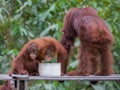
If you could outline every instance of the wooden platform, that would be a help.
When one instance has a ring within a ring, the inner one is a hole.
[[[13,80],[13,78],[14,76],[17,80],[17,78],[20,80],[27,80],[25,79],[30,80],[69,80],[84,81],[96,81],[94,80],[103,81],[119,81],[120,79],[120,74],[114,74],[110,76],[96,76],[92,75],[88,76],[35,76],[21,75],[14,74],[13,76],[12,74],[12,77],[7,75],[0,75],[0,80]]]

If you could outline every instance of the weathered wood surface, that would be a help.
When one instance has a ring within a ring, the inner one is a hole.
[[[116,81],[120,80],[120,74],[114,74],[110,76],[96,76],[92,75],[88,76],[60,76],[56,77],[44,76],[31,76],[30,75],[29,80],[70,80],[83,81],[97,81],[95,80],[102,81]]]
[[[13,75],[11,76],[15,77],[20,80],[71,80],[86,81],[95,81],[93,80],[97,81],[95,80],[102,81],[119,81],[120,79],[120,74],[114,74],[110,76],[96,76],[92,75],[88,76],[35,76],[21,75]],[[12,80],[13,78],[7,75],[0,75],[0,80]]]
[[[0,75],[0,80],[12,80],[14,83],[13,79],[14,81],[15,79],[17,86],[15,86],[15,82],[14,84],[15,90],[28,90],[28,81],[31,80],[55,80],[62,81],[67,80],[82,81],[120,81],[120,74],[114,74],[110,76],[96,76],[92,75],[88,76],[33,76],[23,75],[13,74],[11,77],[7,75]]]
[[[0,80],[12,80],[13,78],[8,75],[2,74],[0,74]]]

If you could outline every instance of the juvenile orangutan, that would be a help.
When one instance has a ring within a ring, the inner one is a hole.
[[[67,52],[63,46],[55,39],[50,37],[44,37],[42,38],[34,39],[25,44],[15,59],[13,60],[11,70],[10,69],[9,75],[14,74],[27,74],[31,76],[38,75],[39,75],[38,70],[38,64],[45,60],[47,61],[51,61],[54,56],[57,55],[57,62],[60,62],[61,64],[61,75],[67,74],[66,73],[66,68],[68,60]],[[6,81],[5,84],[0,87],[0,90],[12,90],[11,86],[10,85],[10,81]]]
[[[38,75],[38,62],[40,63],[45,60],[48,61],[52,60],[52,59],[56,54],[57,56],[57,61],[61,63],[61,72],[63,76],[66,72],[67,61],[68,61],[67,57],[67,53],[63,46],[56,40],[54,38],[48,37],[44,37],[42,38],[34,39],[25,44],[23,48],[21,50],[17,57],[13,60],[12,67],[9,74],[25,74],[34,75]]]
[[[11,69],[9,73],[9,75],[14,74],[23,74],[34,75],[38,75],[38,60],[36,60],[38,55],[39,49],[39,47],[37,43],[33,42],[29,41],[31,42],[29,42],[26,44],[24,46],[19,53],[15,59],[13,60]]]

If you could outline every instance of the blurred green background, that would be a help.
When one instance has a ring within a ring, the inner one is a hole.
[[[51,36],[55,38],[59,41],[61,38],[61,29],[63,25],[63,19],[68,9],[72,7],[77,7],[81,8],[82,7],[91,6],[97,10],[100,17],[106,20],[110,29],[113,34],[115,41],[114,45],[112,50],[115,61],[113,67],[114,70],[116,74],[120,73],[120,0],[0,0],[0,73],[3,74],[7,73],[10,70],[11,62],[16,56],[19,52],[23,45],[31,39],[46,36]],[[100,82],[96,85],[91,85],[89,81],[80,81],[82,82],[76,81],[65,81],[64,83],[60,83],[56,81],[32,81],[29,86],[29,90],[120,90],[120,83],[114,81],[110,81]],[[75,69],[77,67],[77,63],[78,47],[79,42],[80,41],[76,40],[75,46],[73,50],[72,50],[70,62],[68,67],[68,71],[71,70]]]

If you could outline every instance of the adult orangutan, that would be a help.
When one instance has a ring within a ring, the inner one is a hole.
[[[113,62],[113,57],[111,51],[111,47],[113,43],[113,37],[105,21],[99,17],[96,11],[96,10],[91,7],[88,7],[84,8],[73,8],[69,9],[64,19],[64,23],[62,31],[63,33],[61,42],[66,49],[69,55],[69,52],[72,46],[74,46],[74,42],[76,37],[78,37],[80,40],[80,46],[79,50],[80,52],[79,59],[78,70],[73,70],[75,71],[68,72],[68,75],[88,75],[92,74],[99,75],[111,75],[113,72],[112,66]]]

